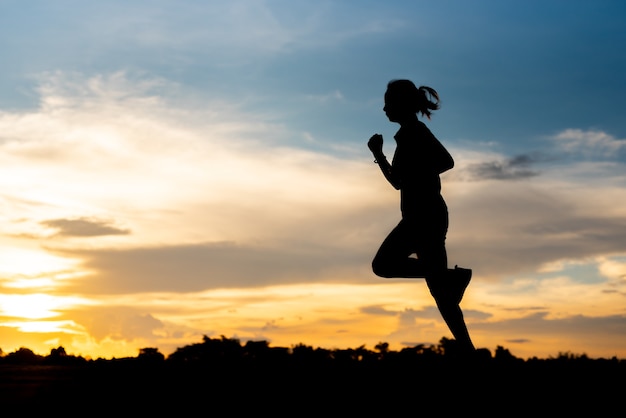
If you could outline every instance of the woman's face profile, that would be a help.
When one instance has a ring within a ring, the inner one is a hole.
[[[408,107],[396,96],[392,95],[387,92],[384,98],[384,105],[383,110],[388,118],[392,122],[399,122],[406,119],[410,117],[411,112],[407,110]]]

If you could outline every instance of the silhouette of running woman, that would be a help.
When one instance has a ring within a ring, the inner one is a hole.
[[[439,109],[439,96],[434,89],[424,86],[418,88],[409,80],[393,80],[388,84],[384,99],[384,111],[391,122],[399,123],[400,127],[395,135],[396,147],[391,164],[383,153],[383,136],[375,133],[368,141],[368,146],[385,177],[394,188],[400,191],[401,220],[382,243],[372,262],[373,272],[382,278],[424,278],[442,316],[457,342],[457,346],[464,352],[473,352],[475,349],[470,337],[459,305],[472,276],[472,270],[457,267],[449,270],[445,242],[448,225],[448,210],[441,193],[440,174],[453,168],[454,160],[445,148],[418,117],[418,113],[429,119],[433,110]]]

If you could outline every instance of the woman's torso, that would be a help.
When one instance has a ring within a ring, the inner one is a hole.
[[[447,213],[446,205],[441,193],[441,183],[436,160],[436,151],[440,145],[428,128],[423,123],[418,121],[415,125],[401,127],[395,136],[397,146],[392,162],[392,172],[394,177],[400,185],[401,199],[401,210],[404,218],[432,219],[442,215],[442,211]]]

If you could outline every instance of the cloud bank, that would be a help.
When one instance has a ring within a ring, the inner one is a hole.
[[[235,100],[217,96],[202,102],[177,96],[177,86],[164,80],[123,73],[86,77],[55,72],[42,78],[38,109],[0,112],[0,201],[4,210],[0,225],[6,231],[0,243],[5,250],[42,255],[35,271],[15,262],[14,272],[4,263],[0,285],[4,290],[42,286],[53,296],[80,296],[65,308],[51,308],[59,340],[85,350],[128,343],[174,344],[216,329],[229,329],[229,336],[265,337],[276,340],[319,330],[329,342],[340,331],[348,344],[361,338],[373,338],[371,320],[394,342],[432,341],[445,333],[422,286],[415,282],[382,281],[371,274],[369,263],[380,242],[399,219],[398,194],[387,185],[364,149],[353,149],[345,157],[303,149],[296,139],[307,136],[263,111],[243,110]],[[468,315],[480,339],[505,325],[533,321],[534,325],[604,323],[622,327],[625,266],[626,209],[615,202],[626,201],[626,179],[620,154],[623,141],[606,133],[569,128],[545,140],[545,149],[511,156],[449,144],[458,166],[443,178],[443,190],[450,209],[449,262],[473,268],[475,290],[468,295]],[[509,308],[516,306],[542,306],[547,313],[530,317]],[[119,330],[105,327],[101,318],[119,315]],[[21,325],[5,313],[6,336]],[[510,341],[530,341],[538,337],[521,330]],[[371,301],[383,297],[382,283],[395,295],[386,303]],[[585,295],[592,290],[604,308],[590,306]],[[290,295],[274,299],[276,295],[247,299],[252,291]],[[197,312],[181,312],[184,304],[198,304]],[[565,302],[581,312],[562,311]],[[222,299],[209,295],[232,292]],[[556,289],[548,298],[547,284]],[[566,152],[569,158],[550,158]]]

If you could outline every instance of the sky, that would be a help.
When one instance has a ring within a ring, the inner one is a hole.
[[[393,350],[452,338],[421,279],[380,279],[371,272],[371,260],[383,239],[400,219],[399,195],[381,176],[365,143],[373,133],[383,134],[385,154],[393,155],[395,126],[381,111],[387,82],[403,77],[438,90],[442,106],[426,124],[453,155],[456,168],[442,175],[442,191],[451,215],[447,243],[449,264],[473,269],[473,279],[461,305],[475,346],[493,351],[501,345],[520,358],[556,356],[563,353],[626,358],[626,88],[626,3],[619,0],[431,1],[143,0],[0,0],[0,349],[6,354],[24,346],[44,355],[61,345],[71,354],[94,358],[136,356],[140,348],[155,347],[166,355],[205,336],[267,341],[274,346],[308,345],[327,348],[351,348],[387,342]]]

